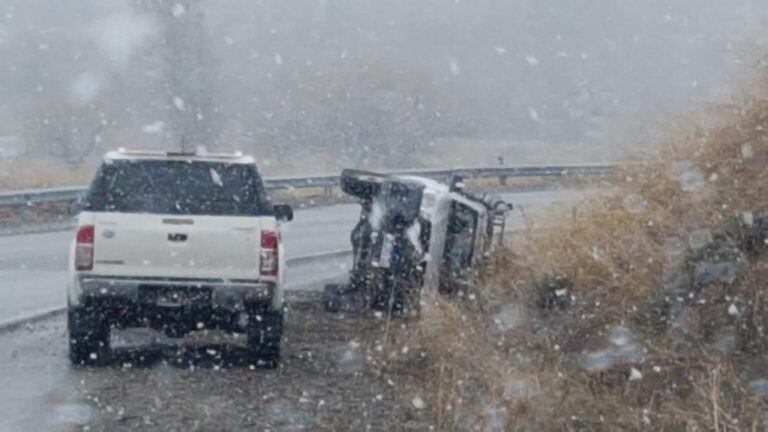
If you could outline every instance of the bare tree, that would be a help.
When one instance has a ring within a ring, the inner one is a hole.
[[[174,141],[178,142],[182,149],[202,145],[209,149],[217,146],[220,132],[220,117],[215,96],[216,74],[216,62],[212,52],[211,37],[205,25],[205,10],[200,6],[201,0],[134,0],[134,6],[138,11],[154,14],[161,26],[161,40],[158,52],[159,66],[165,90],[169,121]]]
[[[282,93],[276,98],[271,116],[255,115],[250,123],[261,127],[273,135],[265,141],[271,142],[277,154],[283,157],[294,157],[299,152],[313,152],[336,153],[346,163],[358,165],[364,164],[402,166],[419,162],[418,151],[440,136],[454,135],[462,125],[461,111],[453,99],[432,82],[428,73],[397,60],[373,60],[349,61],[328,69],[310,68],[284,74],[291,78],[281,82]]]

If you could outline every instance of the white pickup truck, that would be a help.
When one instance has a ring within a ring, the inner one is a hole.
[[[86,196],[79,206],[77,234],[70,251],[68,290],[68,323],[71,361],[76,364],[98,363],[110,354],[110,331],[112,327],[149,327],[180,338],[193,330],[216,329],[247,334],[248,351],[255,362],[276,366],[279,361],[283,321],[283,277],[285,254],[281,242],[279,221],[289,221],[294,217],[290,206],[271,205],[254,159],[248,156],[234,155],[116,151],[106,154]]]

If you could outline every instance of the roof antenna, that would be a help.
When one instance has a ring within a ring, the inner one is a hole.
[[[186,142],[185,135],[181,135],[180,140],[180,150],[183,154],[186,150]]]

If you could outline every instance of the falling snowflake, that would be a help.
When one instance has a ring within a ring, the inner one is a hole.
[[[214,184],[215,184],[220,187],[224,186],[222,179],[220,175],[217,171],[212,168],[211,167],[210,172],[211,178]]]
[[[425,403],[421,397],[417,396],[416,396],[411,400],[412,404],[416,409],[420,410],[425,408]]]
[[[751,212],[746,212],[742,213],[742,220],[745,225],[750,227],[754,225],[754,214]]]
[[[164,129],[166,125],[163,121],[158,121],[142,126],[141,130],[145,133],[150,134],[154,134],[161,133]]]
[[[452,74],[457,76],[460,75],[461,71],[458,61],[455,59],[451,59],[449,66]]]
[[[529,107],[528,110],[529,116],[533,121],[537,122],[541,122],[541,119],[537,110],[533,107]]]
[[[176,108],[181,111],[185,110],[185,103],[183,99],[179,97],[174,97],[173,99],[173,103]]]
[[[526,58],[527,63],[531,66],[537,66],[541,63],[540,62],[535,56],[531,55],[527,55]]]
[[[732,316],[736,316],[740,315],[740,313],[739,309],[735,304],[731,304],[728,309],[728,314]]]
[[[741,147],[741,154],[743,159],[750,159],[754,156],[754,152],[750,143],[743,143]]]
[[[172,13],[175,18],[179,18],[183,16],[186,12],[185,6],[177,2],[172,7]]]
[[[73,98],[74,99],[81,103],[88,103],[95,99],[101,88],[101,83],[98,77],[90,73],[85,73],[78,76],[72,83],[70,87],[70,93]]]

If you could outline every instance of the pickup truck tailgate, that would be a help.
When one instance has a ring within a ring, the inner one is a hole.
[[[120,276],[203,278],[255,279],[259,276],[260,239],[263,219],[252,217],[167,215],[147,214],[97,213],[94,222],[94,264],[93,273]]]

